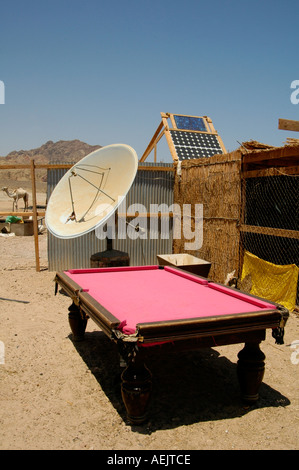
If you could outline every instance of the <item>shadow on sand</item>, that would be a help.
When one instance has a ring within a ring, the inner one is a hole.
[[[143,425],[132,426],[132,430],[140,433],[149,434],[158,430],[174,428],[199,422],[223,420],[241,416],[255,409],[261,408],[285,406],[290,404],[289,399],[263,382],[260,388],[260,398],[255,404],[249,407],[245,407],[240,398],[240,393],[236,370],[236,365],[213,349],[208,348],[184,353],[175,353],[149,357],[146,364],[153,374],[153,388],[148,422]],[[123,420],[127,423],[126,413],[121,396],[120,386],[121,382],[120,376],[123,369],[120,366],[119,357],[116,345],[101,331],[85,332],[85,341],[73,343],[78,352]],[[72,334],[68,337],[72,340]]]

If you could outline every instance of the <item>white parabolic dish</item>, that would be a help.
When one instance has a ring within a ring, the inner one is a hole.
[[[69,239],[81,236],[95,229],[106,222],[126,196],[135,178],[138,167],[138,158],[134,149],[124,144],[113,144],[99,149],[89,154],[73,166],[61,179],[53,191],[48,202],[45,218],[47,228],[56,238]]]

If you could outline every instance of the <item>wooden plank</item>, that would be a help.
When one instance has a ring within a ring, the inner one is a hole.
[[[143,166],[139,165],[138,167],[138,171],[160,171],[173,172],[175,171],[174,167],[169,167],[151,166]]]
[[[187,129],[181,129],[173,128],[174,127],[167,129],[173,131],[178,131],[191,134],[199,134],[212,135],[216,135],[218,137],[217,131],[213,132],[206,131],[202,131]]]
[[[0,168],[1,169],[5,170],[12,169],[30,169],[30,165],[26,164],[6,164],[2,165],[1,163]]]
[[[211,132],[212,133],[216,134],[221,148],[224,154],[228,153],[227,152],[222,139],[216,130],[211,119],[207,116],[204,116],[206,123]]]
[[[164,125],[164,131],[167,142],[173,161],[177,161],[179,160],[177,155],[175,147],[173,143],[169,129],[169,128],[166,115],[163,113],[161,113],[163,125]]]
[[[69,169],[74,165],[68,164],[61,164],[63,165],[57,164],[40,164],[42,165],[37,164],[36,166],[35,164],[35,169]],[[174,171],[174,168],[170,167],[150,166],[143,166],[139,165],[137,170],[150,171]],[[25,165],[19,164],[21,165],[13,164],[15,165],[8,164],[10,165],[0,165],[0,170],[21,169],[29,169],[32,167],[29,165]],[[157,141],[160,140],[161,136]]]
[[[174,114],[169,114],[169,119],[170,117],[172,127],[175,129],[177,129],[177,126],[175,121]]]
[[[299,121],[282,119],[279,119],[278,128],[282,130],[285,130],[299,132]]]
[[[153,149],[157,139],[160,133],[163,128],[163,122],[161,122],[158,127],[146,149],[144,153],[140,159],[140,163],[141,162],[145,161],[147,157],[151,152]]]
[[[72,167],[74,165],[70,164],[36,164],[34,169],[68,169]],[[31,169],[31,165],[29,164],[1,164],[0,166],[0,170],[21,169]]]
[[[209,116],[204,116],[206,123],[207,129],[210,130],[211,133],[216,133],[216,130],[211,119],[211,118],[207,117]]]
[[[294,161],[292,165],[298,162],[299,146],[286,146],[284,147],[279,147],[267,150],[263,150],[255,152],[249,152],[242,157],[243,166],[250,165],[254,163],[264,164],[269,166],[270,165],[276,164],[276,166],[289,166],[289,162],[284,163],[289,159]],[[275,163],[274,160],[278,160]]]
[[[217,134],[217,138],[221,148],[224,154],[226,154],[226,149],[223,142],[221,137]]]
[[[292,175],[299,175],[299,166],[295,166],[291,167],[284,167],[274,168],[274,167],[263,169],[257,170],[245,171],[242,173],[242,177],[246,179],[250,178],[261,177],[273,176]]]
[[[68,169],[75,165],[73,164],[35,164],[35,169]]]
[[[216,134],[221,148],[224,154],[228,153],[227,152],[222,139],[215,128],[212,121],[208,116],[204,116],[204,118],[206,122],[207,128],[210,128],[210,133]]]
[[[254,233],[272,236],[274,236],[286,238],[298,239],[299,241],[299,231],[282,229],[276,228],[247,225],[241,225],[240,228],[240,232]]]
[[[33,211],[24,212],[24,211],[15,212],[9,211],[0,211],[0,216],[11,216],[11,215],[19,217],[33,217],[34,213]],[[38,217],[45,217],[45,211],[37,211],[36,213]]]

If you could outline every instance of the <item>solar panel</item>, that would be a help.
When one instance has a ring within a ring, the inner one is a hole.
[[[179,160],[198,158],[210,157],[216,154],[222,154],[223,152],[217,137],[217,135],[213,134],[194,132],[183,131],[175,130],[170,130],[171,137]]]
[[[177,129],[191,130],[196,131],[202,131],[206,132],[207,130],[205,123],[203,118],[199,117],[190,116],[174,115],[174,118]]]
[[[186,160],[210,157],[217,154],[224,154],[226,151],[221,138],[215,129],[211,119],[207,116],[196,116],[161,112],[162,120],[149,144],[140,160],[141,163],[146,159],[153,150],[155,150],[155,162],[157,157],[157,144],[164,134],[167,142],[173,161],[182,160]]]

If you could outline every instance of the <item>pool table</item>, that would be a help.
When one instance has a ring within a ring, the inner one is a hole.
[[[77,269],[56,273],[56,294],[59,284],[72,301],[69,310],[69,321],[75,342],[83,339],[88,317],[92,319],[112,341],[116,343],[126,366],[122,374],[121,392],[130,423],[139,424],[146,420],[152,386],[151,373],[145,364],[147,355],[154,351],[163,354],[176,350],[187,350],[240,343],[246,343],[238,355],[237,371],[242,398],[249,403],[258,400],[258,391],[264,375],[264,355],[258,346],[265,337],[266,329],[271,329],[277,342],[283,343],[283,329],[288,317],[288,311],[279,305],[187,272],[179,268],[164,266],[147,266],[135,267],[127,266],[110,268]]]

